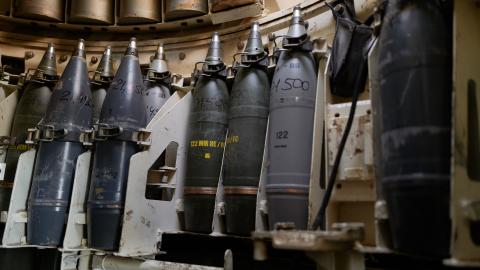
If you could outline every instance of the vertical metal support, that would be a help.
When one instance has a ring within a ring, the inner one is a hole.
[[[215,200],[215,206],[213,220],[212,224],[213,228],[211,235],[214,236],[222,235],[225,231],[225,205],[224,196],[223,173],[223,157],[222,159],[222,163],[216,195]]]
[[[88,190],[89,168],[90,170],[91,151],[88,151],[78,156],[76,166],[69,211],[66,229],[63,244],[63,251],[75,251],[87,248],[86,247],[86,239],[84,239],[84,232],[86,228],[85,200]]]
[[[469,110],[470,105],[476,103],[477,110],[480,106],[480,71],[479,67],[480,57],[478,50],[478,44],[480,44],[480,9],[474,1],[456,0],[454,4],[453,24],[454,28],[453,33],[453,88],[454,92],[453,119],[453,136],[454,140],[453,147],[451,198],[452,231],[451,238],[451,259],[445,262],[450,265],[461,266],[480,266],[480,243],[474,243],[473,233],[479,234],[478,229],[480,222],[480,180],[477,172],[479,165],[475,160],[469,160],[476,155],[474,145],[479,143],[480,138],[474,131],[474,127],[479,125],[479,111]]]
[[[315,43],[319,48],[316,53],[318,64],[317,87],[316,91],[315,110],[313,133],[312,153],[309,189],[309,201],[308,222],[308,226],[310,229],[314,222],[319,209],[323,192],[321,189],[321,180],[323,177],[321,167],[323,153],[322,153],[324,141],[325,115],[325,102],[324,95],[327,70],[327,64],[329,52],[327,40],[325,39],[318,39]]]
[[[370,97],[372,109],[371,113],[372,119],[373,168],[375,179],[377,200],[375,204],[375,235],[376,251],[388,252],[391,245],[391,232],[389,227],[388,214],[385,201],[383,198],[380,180],[381,174],[381,169],[376,166],[382,162],[381,151],[381,139],[380,137],[382,128],[381,121],[376,121],[381,113],[381,108],[379,88],[379,81],[377,63],[378,65],[378,56],[379,52],[378,47],[378,38],[372,46],[368,56],[368,66]]]
[[[16,171],[9,208],[7,216],[7,220],[2,242],[3,246],[10,247],[19,247],[26,246],[26,238],[27,206],[27,202],[32,175],[36,151],[34,148],[21,154],[19,160]]]
[[[15,91],[9,95],[4,99],[0,103],[0,136],[10,136],[11,127],[14,117],[15,111],[19,98],[19,91]],[[7,147],[5,147],[0,149],[0,162],[4,162],[6,155],[6,151]],[[3,175],[4,173],[4,169],[1,173]],[[1,176],[0,179],[4,179]]]
[[[147,150],[136,154],[131,158],[129,170],[122,232],[119,252],[119,256],[137,256],[152,255],[157,253],[163,232],[177,232],[181,230],[178,210],[182,210],[183,184],[185,172],[189,118],[192,100],[191,91],[185,94],[177,90],[167,101],[147,127],[151,132],[151,145]],[[173,174],[173,178],[169,185],[175,188],[173,197],[170,201],[150,200],[145,197],[148,170],[167,147],[170,142],[178,143],[177,153],[176,168]]]
[[[265,141],[263,154],[262,167],[259,179],[259,184],[257,196],[256,210],[255,223],[255,231],[265,231],[269,230],[268,219],[268,210],[266,194],[265,187],[267,175],[268,148],[268,132],[269,132],[268,128],[269,124],[267,123]]]
[[[360,94],[351,130],[339,165],[336,182],[326,214],[326,229],[336,222],[362,222],[365,226],[365,238],[362,243],[368,246],[375,246],[374,208],[376,197],[376,187],[372,171],[373,163],[371,109],[369,91],[365,90]],[[351,106],[351,98],[344,98],[332,95],[327,70],[325,70],[324,90],[325,110],[325,181],[322,190],[326,188],[330,170],[337,152],[339,143],[347,121]],[[325,66],[329,66],[330,58]]]

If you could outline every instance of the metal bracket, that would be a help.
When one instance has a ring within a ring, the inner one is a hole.
[[[168,176],[176,172],[176,167],[163,166],[157,169],[151,169],[148,171],[147,180],[147,185],[154,185],[164,187],[170,187],[174,188],[174,185],[167,184],[168,180],[167,181]]]
[[[64,129],[54,129],[56,128],[52,125],[44,125],[41,127],[45,127],[47,129],[40,129],[39,137],[38,140],[43,141],[53,141],[54,139],[63,137],[67,135],[68,134],[68,130]]]
[[[170,84],[172,75],[170,71],[162,72],[155,72],[154,69],[150,68],[148,68],[147,71],[147,81],[165,81]]]
[[[374,216],[375,214],[375,219],[380,220],[387,220],[388,218],[388,212],[386,204],[386,201],[382,200],[379,200],[375,202],[375,209]]]
[[[178,215],[183,215],[184,211],[184,200],[182,199],[177,199],[175,202],[175,209]]]
[[[91,269],[90,266],[91,251],[87,250],[77,251],[68,251],[60,249],[61,253],[62,253],[60,266],[60,270],[87,270]]]
[[[8,214],[8,211],[1,211],[0,214],[0,223],[6,223]]]
[[[171,87],[178,88],[182,88],[184,84],[185,78],[180,74],[171,74]]]
[[[372,252],[389,253],[391,252],[392,242],[390,228],[389,223],[389,219],[387,206],[385,200],[377,200],[374,207],[375,227],[375,247],[369,250]]]
[[[103,141],[109,139],[107,138],[114,137],[120,135],[123,131],[122,127],[116,126],[112,126],[107,124],[101,123],[97,123],[97,128],[95,132],[94,139],[99,141]]]
[[[233,56],[233,60],[232,64],[230,68],[230,73],[231,73],[235,70],[240,67],[249,67],[253,64],[257,63],[261,65],[268,66],[269,61],[268,58],[269,55],[268,50],[264,50],[258,53],[250,53],[242,52],[234,53]],[[237,55],[241,55],[241,60],[239,61],[235,60]]]
[[[57,129],[52,125],[38,125],[39,128],[36,127],[27,129],[27,138],[25,142],[27,144],[36,144],[36,142],[41,141],[52,141],[55,139],[64,137],[68,134],[68,130],[66,129]]]
[[[330,50],[328,46],[328,42],[327,42],[326,38],[319,38],[312,40],[314,46],[313,47],[312,53],[317,61],[318,64],[320,58],[327,58]]]
[[[133,133],[133,141],[134,141],[139,145],[144,146],[142,147],[147,147],[151,145],[151,130],[145,129],[143,128]]]
[[[37,132],[39,132],[37,128],[28,128],[27,131],[27,137],[25,141],[25,142],[27,145],[31,145],[36,144],[37,140],[36,139],[37,135],[38,137]]]
[[[114,78],[108,77],[99,76],[100,78],[101,79],[97,79],[97,75],[103,73],[98,71],[94,70],[96,71],[91,71],[87,73],[93,73],[92,79],[91,80],[91,84],[100,85],[102,85],[102,83],[108,84],[109,82],[110,84],[113,79]],[[107,80],[102,80],[103,78],[107,78]]]
[[[268,207],[267,200],[262,200],[259,202],[259,206],[258,208],[261,214],[265,216],[269,215],[268,214]]]
[[[27,211],[19,211],[21,212],[14,213],[13,217],[13,221],[16,223],[27,223],[28,219],[28,216]]]
[[[45,71],[39,68],[33,69],[29,68],[31,69],[28,69],[25,75],[25,81],[34,81],[42,83],[51,83],[53,84],[57,82],[59,78],[59,76],[54,76],[53,79],[48,79],[44,73]]]
[[[122,127],[110,125],[102,123],[98,123],[95,131],[91,130],[87,131],[81,136],[87,143],[91,143],[91,141],[95,140],[100,141],[104,141],[108,139],[113,137],[120,136],[125,137],[125,139],[135,142],[141,146],[146,147],[151,145],[151,138],[150,140],[151,131],[147,129],[142,128],[132,132],[130,131],[125,131]],[[130,138],[128,136],[131,134]]]
[[[357,104],[357,109],[349,138],[341,160],[337,178],[338,182],[343,181],[371,181],[373,177],[371,170],[373,163],[373,159],[371,123],[371,117],[369,113],[371,107],[369,99],[366,101],[359,101]],[[338,150],[339,139],[342,135],[346,124],[351,103],[341,103],[339,104],[329,104],[327,108],[326,130],[327,134],[327,145],[328,153],[336,153]],[[334,155],[327,155],[329,168],[333,165]],[[336,192],[341,194],[341,191]]]
[[[93,129],[89,129],[80,133],[79,140],[84,146],[92,146],[95,139],[95,130]]]
[[[4,181],[5,179],[4,180],[5,176],[6,164],[7,163],[3,162],[1,163],[0,164],[0,181]]]
[[[476,222],[480,221],[480,201],[462,201],[461,205],[463,212],[463,216],[464,214],[465,218],[469,220],[469,221]]]
[[[272,54],[268,56],[268,63],[267,70],[270,70],[268,71],[273,72],[275,70],[277,62],[277,59],[275,55],[273,54]]]
[[[217,213],[218,215],[223,217],[224,215],[225,217],[225,202],[219,202],[216,206]]]

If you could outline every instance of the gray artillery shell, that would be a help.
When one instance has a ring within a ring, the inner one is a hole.
[[[239,68],[232,89],[229,112],[228,133],[224,163],[224,174],[226,222],[226,233],[249,235],[255,228],[255,212],[257,191],[263,156],[268,115],[270,85],[266,71],[257,67]]]
[[[16,109],[11,132],[11,136],[16,138],[18,144],[11,146],[8,150],[6,158],[6,163],[7,165],[5,175],[5,180],[14,182],[15,172],[20,154],[29,149],[28,145],[24,144],[26,137],[27,129],[34,127],[41,119],[45,113],[51,96],[52,89],[43,83],[34,81],[30,81],[25,88]]]
[[[146,89],[145,94],[146,111],[147,117],[147,123],[149,123],[164,104],[170,96],[170,88],[166,84],[147,81],[145,84]]]
[[[33,80],[27,81],[24,86],[22,95],[17,105],[10,135],[15,139],[15,144],[10,146],[6,155],[6,169],[4,179],[6,180],[0,182],[0,211],[7,211],[9,206],[10,198],[17,165],[20,154],[29,149],[31,147],[24,143],[26,138],[27,129],[35,126],[41,119],[45,113],[50,99],[53,85],[58,77],[56,72],[55,49],[53,44],[49,44],[47,49],[33,76]],[[0,236],[2,238],[5,224],[0,222]]]
[[[112,58],[111,47],[107,46],[104,52],[100,62],[98,66],[95,73],[92,84],[92,95],[94,107],[93,108],[93,123],[97,123],[100,117],[100,114],[103,103],[106,96],[106,92],[109,87],[114,75],[113,70],[113,63]]]
[[[33,179],[28,206],[28,229],[27,233],[28,243],[34,245],[57,246],[61,244],[65,224],[67,216],[71,187],[73,183],[74,174],[76,163],[76,159],[84,150],[82,144],[77,142],[60,142],[55,141],[46,143],[41,142],[38,150]]]
[[[159,44],[156,52],[150,64],[150,69],[147,75],[147,81],[145,81],[145,97],[147,120],[147,124],[149,123],[170,96],[170,83],[171,75],[169,71],[164,51],[163,44]]]
[[[91,178],[91,183],[88,207],[88,243],[90,247],[98,249],[110,250],[114,250],[118,248],[120,238],[123,213],[123,208],[130,158],[133,154],[137,153],[139,149],[135,143],[116,140],[108,140],[96,143],[95,153]]]
[[[394,251],[421,256],[449,257],[450,249],[451,215],[450,210],[451,163],[452,59],[452,29],[451,8],[446,8],[438,1],[389,0],[379,42],[379,63],[381,118],[383,130],[381,136],[382,174],[381,184],[387,204]]]
[[[193,107],[191,116],[190,131],[190,138],[188,142],[187,171],[186,172],[184,204],[185,202],[185,222],[186,230],[195,232],[210,233],[212,230],[212,226],[215,198],[222,162],[227,126],[228,91],[227,86],[224,80],[216,77],[205,76],[201,76],[197,82],[193,95]]]
[[[81,39],[77,49],[70,59],[64,72],[55,87],[44,118],[42,124],[37,126],[42,130],[46,127],[51,127],[54,132],[62,132],[51,141],[41,141],[37,152],[28,204],[27,242],[33,245],[58,246],[62,240],[64,226],[66,219],[73,181],[76,159],[84,150],[79,138],[80,133],[85,130],[91,128],[92,122],[92,100],[84,50],[84,43]]]
[[[122,128],[123,133],[103,141],[96,141],[95,150],[87,208],[88,245],[92,248],[107,250],[117,250],[119,244],[129,167],[130,157],[139,150],[136,144],[129,139],[125,135],[144,127],[146,123],[145,107],[143,95],[144,89],[138,58],[135,39],[131,39],[129,46],[126,51],[119,68],[107,92],[100,115],[100,123]]]
[[[10,136],[15,139],[15,145],[9,148],[7,153],[6,160],[7,166],[5,176],[6,181],[13,181],[18,160],[20,154],[30,148],[24,142],[26,138],[28,128],[35,127],[44,115],[47,109],[48,104],[54,84],[58,78],[56,68],[56,56],[53,44],[49,44],[31,80],[26,82],[16,109]]]
[[[269,222],[272,230],[278,222],[293,222],[297,229],[306,229],[308,212],[308,195],[310,172],[313,129],[316,89],[316,71],[314,59],[310,52],[298,50],[283,51],[280,55],[272,82],[270,101],[269,141],[269,163],[266,187],[269,213]]]
[[[94,106],[93,107],[93,123],[97,123],[99,120],[102,106],[105,98],[107,94],[107,90],[108,84],[106,88],[104,85],[94,85],[96,86],[92,86],[92,97]]]

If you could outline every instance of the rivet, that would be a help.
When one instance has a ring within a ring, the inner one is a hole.
[[[25,53],[25,59],[30,59],[34,57],[35,55],[33,51],[28,51],[26,52]]]
[[[68,60],[68,56],[66,55],[61,55],[59,59],[61,64],[63,62],[64,62]]]
[[[186,57],[185,53],[181,52],[180,52],[178,56],[180,60],[184,60]]]

